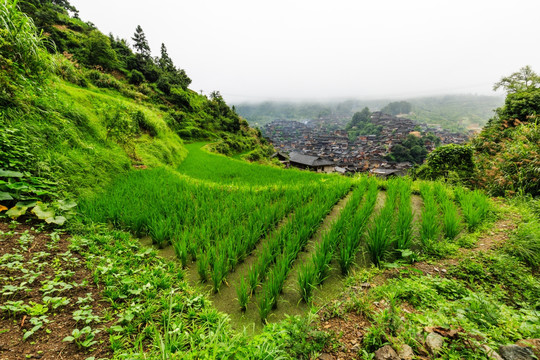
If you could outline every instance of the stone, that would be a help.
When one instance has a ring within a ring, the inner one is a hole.
[[[530,347],[536,357],[540,359],[540,339],[525,339],[517,342],[516,344],[522,347]]]
[[[375,360],[400,360],[399,356],[397,354],[393,348],[389,345],[386,345],[376,351],[375,354]]]
[[[320,360],[335,360],[335,357],[327,353],[325,353],[321,354],[318,358]]]
[[[501,356],[502,356],[504,360],[535,360],[535,356],[531,349],[526,347],[522,347],[518,345],[509,345],[505,346],[499,346],[499,352]]]
[[[400,359],[403,360],[411,360],[414,358],[414,354],[413,350],[409,345],[405,344],[403,345],[402,345],[400,350],[397,353]]]
[[[489,346],[485,344],[483,345],[482,346],[483,350],[485,351],[488,356],[489,359],[494,360],[503,360],[503,358],[494,350]]]
[[[426,338],[425,343],[428,350],[431,354],[435,354],[439,352],[442,348],[444,343],[444,338],[440,335],[434,332],[430,332]]]

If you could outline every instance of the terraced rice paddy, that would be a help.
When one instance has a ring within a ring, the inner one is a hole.
[[[83,202],[80,209],[90,221],[107,222],[141,236],[150,236],[155,246],[171,249],[191,280],[212,293],[217,307],[230,313],[232,317],[253,322],[258,318],[265,322],[277,313],[296,313],[298,308],[306,308],[311,301],[323,301],[331,295],[323,293],[327,283],[335,283],[356,267],[398,260],[407,251],[423,252],[435,242],[452,241],[466,228],[473,231],[489,213],[489,204],[484,194],[458,189],[454,192],[441,183],[416,185],[422,198],[421,214],[415,214],[412,203],[414,183],[407,179],[394,179],[383,182],[363,176],[352,178],[293,170],[285,170],[248,163],[208,153],[201,148],[203,144],[188,144],[189,156],[177,169],[157,169],[137,171],[118,179],[100,194]],[[384,204],[376,205],[383,198]]]

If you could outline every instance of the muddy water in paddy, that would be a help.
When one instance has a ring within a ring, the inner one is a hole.
[[[241,278],[247,275],[248,268],[256,262],[259,253],[270,236],[261,240],[253,252],[232,272],[227,275],[226,281],[217,294],[213,293],[211,284],[200,282],[195,262],[190,263],[185,271],[186,278],[191,286],[209,295],[209,298],[217,309],[229,315],[232,327],[237,330],[245,329],[249,333],[258,333],[264,328],[259,316],[257,292],[251,300],[245,312],[240,311],[237,298],[235,286],[239,283]],[[349,194],[339,201],[325,218],[315,234],[309,241],[304,251],[300,252],[287,278],[278,302],[277,308],[270,313],[267,321],[272,322],[284,319],[288,315],[303,315],[312,307],[301,300],[297,280],[298,270],[301,264],[310,260],[316,244],[320,242],[324,233],[329,230],[351,197],[352,191]],[[329,276],[322,284],[313,291],[313,305],[322,306],[340,295],[343,289],[343,283],[344,277],[337,262],[333,261]],[[177,261],[173,246],[169,246],[162,249],[157,249],[161,256],[172,261]],[[372,217],[376,215],[384,205],[386,194],[381,191],[378,195],[377,201]],[[367,257],[362,247],[357,256],[357,265],[364,266],[368,263]],[[144,246],[153,246],[149,236],[139,240]],[[291,219],[290,214],[280,222],[274,231]]]

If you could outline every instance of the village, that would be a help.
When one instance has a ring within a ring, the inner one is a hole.
[[[448,132],[437,125],[419,124],[407,118],[389,115],[378,111],[371,114],[371,122],[375,125],[383,127],[379,135],[362,135],[350,140],[348,131],[343,129],[335,130],[328,130],[328,128],[309,120],[304,123],[293,121],[276,120],[266,125],[262,129],[263,135],[270,140],[278,151],[275,155],[284,165],[321,172],[338,172],[343,174],[361,172],[370,172],[383,177],[399,175],[405,175],[413,165],[409,162],[393,162],[386,159],[393,146],[400,144],[410,135],[419,136],[429,133],[433,134],[440,139],[440,144],[462,144],[470,137],[466,134]],[[427,141],[426,146],[427,151],[432,151],[436,146],[435,142]]]

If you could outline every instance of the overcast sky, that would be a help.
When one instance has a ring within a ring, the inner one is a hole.
[[[272,100],[286,100],[393,97],[400,98],[451,93],[495,94],[491,91],[494,82],[526,65],[531,65],[536,72],[540,72],[540,29],[537,18],[540,11],[540,0],[370,0],[274,0],[270,1],[252,0],[70,0],[79,9],[81,19],[92,22],[104,33],[111,33],[130,41],[136,26],[142,25],[154,54],[158,56],[161,43],[165,43],[176,65],[186,71],[193,81],[190,88],[207,93],[218,89],[228,102]]]

